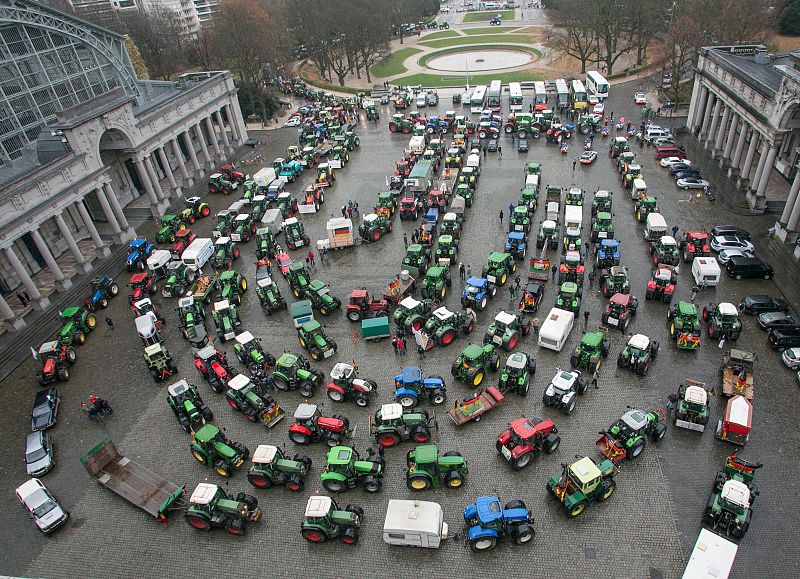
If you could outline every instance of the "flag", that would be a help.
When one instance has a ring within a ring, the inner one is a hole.
[[[38,360],[38,354],[36,349],[32,347],[30,347],[31,353],[34,360]]]

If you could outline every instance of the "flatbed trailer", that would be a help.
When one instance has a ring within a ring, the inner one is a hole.
[[[196,280],[191,289],[191,295],[197,303],[201,302],[207,304],[211,302],[211,292],[219,288],[219,276],[215,274],[208,274],[206,275],[200,275]]]
[[[745,397],[749,400],[753,400],[754,388],[753,367],[756,355],[752,352],[748,352],[736,349],[732,349],[725,353],[722,365],[722,387],[723,393],[727,396],[741,395]],[[744,378],[742,381],[742,374],[744,371]]]
[[[397,278],[388,285],[387,291],[384,295],[384,299],[393,303],[396,305],[406,297],[410,293],[414,291],[416,279],[418,275],[416,268],[408,268],[407,273],[401,272]]]
[[[483,414],[498,406],[502,405],[505,401],[505,397],[498,388],[491,386],[481,391],[471,398],[455,402],[454,406],[448,410],[448,416],[452,419],[456,426],[460,426],[471,421],[479,422]]]
[[[182,507],[185,485],[177,485],[158,475],[121,454],[109,437],[105,438],[80,458],[81,462],[92,477],[100,484],[166,524],[168,511]]]

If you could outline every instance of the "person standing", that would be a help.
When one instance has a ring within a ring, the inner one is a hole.
[[[467,265],[467,276],[468,278],[471,277],[471,263]]]
[[[21,303],[23,307],[27,307],[29,301],[26,297],[24,293],[18,291],[17,293],[16,291],[16,296],[20,303]]]
[[[407,233],[404,232],[403,237],[404,247],[407,248],[408,246],[408,240]]]
[[[499,220],[501,227],[503,223],[503,221],[504,215],[502,209],[499,212]]]
[[[105,320],[108,327],[112,330],[114,329],[114,326],[113,321],[110,317],[106,317]]]
[[[540,325],[540,321],[538,317],[535,317],[532,321],[532,325],[533,333],[536,334],[538,333]]]
[[[673,237],[676,237],[679,230],[679,226],[676,225],[672,227],[672,231]]]
[[[466,277],[465,278],[466,269],[463,263],[464,262],[459,262],[459,274],[461,281],[465,281]]]
[[[313,251],[309,251],[307,254],[310,264],[313,267],[315,267],[315,253],[314,255]]]
[[[696,296],[699,291],[699,287],[695,285],[691,290],[690,297],[691,304],[695,302]]]
[[[345,218],[347,217],[347,206],[343,205],[341,208],[342,217]]]
[[[399,348],[397,335],[393,336],[391,341],[394,353],[395,356],[399,355]]]
[[[516,287],[512,284],[509,284],[509,289],[510,301],[514,301]]]
[[[555,281],[557,270],[557,268],[551,265],[551,280],[554,281]]]
[[[497,148],[498,156],[501,157],[502,157],[502,146],[501,146],[498,144]]]
[[[576,170],[577,160],[577,158],[573,159],[573,164],[572,168],[573,172]]]
[[[599,389],[598,383],[599,373],[599,368],[597,368],[594,373],[593,375],[591,384],[593,385],[595,389]]]
[[[509,203],[508,208],[508,212],[509,218],[510,218],[513,212],[514,207],[512,203]]]
[[[583,315],[584,319],[584,332],[588,331],[588,323],[590,315],[590,311],[586,310]]]
[[[514,282],[517,290],[521,290],[521,280],[519,275],[518,274],[515,278]]]

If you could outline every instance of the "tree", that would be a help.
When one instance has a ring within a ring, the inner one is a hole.
[[[665,30],[664,20],[672,3],[668,0],[627,0],[626,15],[626,24],[628,31],[629,41],[636,49],[636,65],[641,66],[646,59],[647,49],[658,34]]]
[[[124,43],[134,69],[137,78],[141,80],[146,80],[150,78],[149,70],[138,48],[129,35],[125,35],[124,39]]]
[[[790,0],[781,14],[780,19],[779,29],[782,34],[794,36],[800,36],[800,0]]]
[[[680,93],[679,88],[682,81],[688,77],[695,63],[702,39],[702,33],[694,20],[686,15],[682,15],[672,19],[672,23],[663,40],[664,52],[664,59],[662,63],[662,73],[668,73],[671,80],[669,86],[665,87],[665,91],[671,99],[677,102]]]
[[[184,33],[177,18],[170,10],[163,6],[156,6],[146,11],[142,9],[125,12],[119,16],[119,20],[126,31],[140,51],[143,59],[153,77],[167,80],[176,72],[184,68]]]
[[[633,43],[627,42],[624,35],[628,31],[626,20],[623,16],[627,8],[625,0],[594,0],[587,12],[592,14],[592,21],[597,43],[597,50],[600,61],[605,62],[606,72],[609,75],[613,74],[613,68],[618,59],[636,48]]]
[[[556,27],[546,44],[549,48],[577,59],[581,64],[581,74],[586,72],[587,64],[596,53],[597,45],[592,21],[585,8],[585,3],[580,0],[565,0],[551,8],[550,15]]]
[[[199,67],[203,70],[214,70],[219,60],[216,51],[216,39],[213,27],[202,27],[195,38],[189,44],[189,55],[191,62]]]

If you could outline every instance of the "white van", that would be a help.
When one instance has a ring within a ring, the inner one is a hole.
[[[475,168],[476,175],[480,176],[480,169],[481,159],[480,154],[470,154],[467,159],[466,166]]]
[[[631,200],[638,200],[647,195],[647,186],[645,181],[640,178],[636,178],[633,182],[631,190]]]
[[[426,146],[426,141],[424,136],[416,135],[411,137],[408,148],[413,152],[418,155],[422,154],[425,150]]]
[[[667,226],[665,219],[660,213],[650,213],[647,215],[646,224],[644,230],[644,237],[646,241],[655,241],[666,234]]]
[[[715,257],[695,257],[692,264],[692,274],[697,285],[715,286],[719,284],[721,275],[721,269]]]
[[[214,242],[209,238],[197,238],[185,249],[181,256],[183,262],[191,271],[197,271],[201,269],[214,254]]]
[[[443,510],[438,503],[414,500],[399,500],[393,499],[389,501],[383,531],[383,538],[386,543],[391,545],[430,548],[439,548],[441,541],[448,539],[448,525],[443,519]]]
[[[657,138],[668,137],[672,137],[671,132],[667,129],[661,127],[655,126],[650,126],[645,133],[644,140],[647,142],[651,142]]]
[[[552,308],[543,323],[541,324],[538,337],[538,346],[557,351],[561,351],[572,329],[574,321],[574,314],[575,313],[557,308]]]
[[[417,108],[422,108],[427,106],[427,94],[426,92],[422,92],[417,95],[416,100],[416,104]]]

